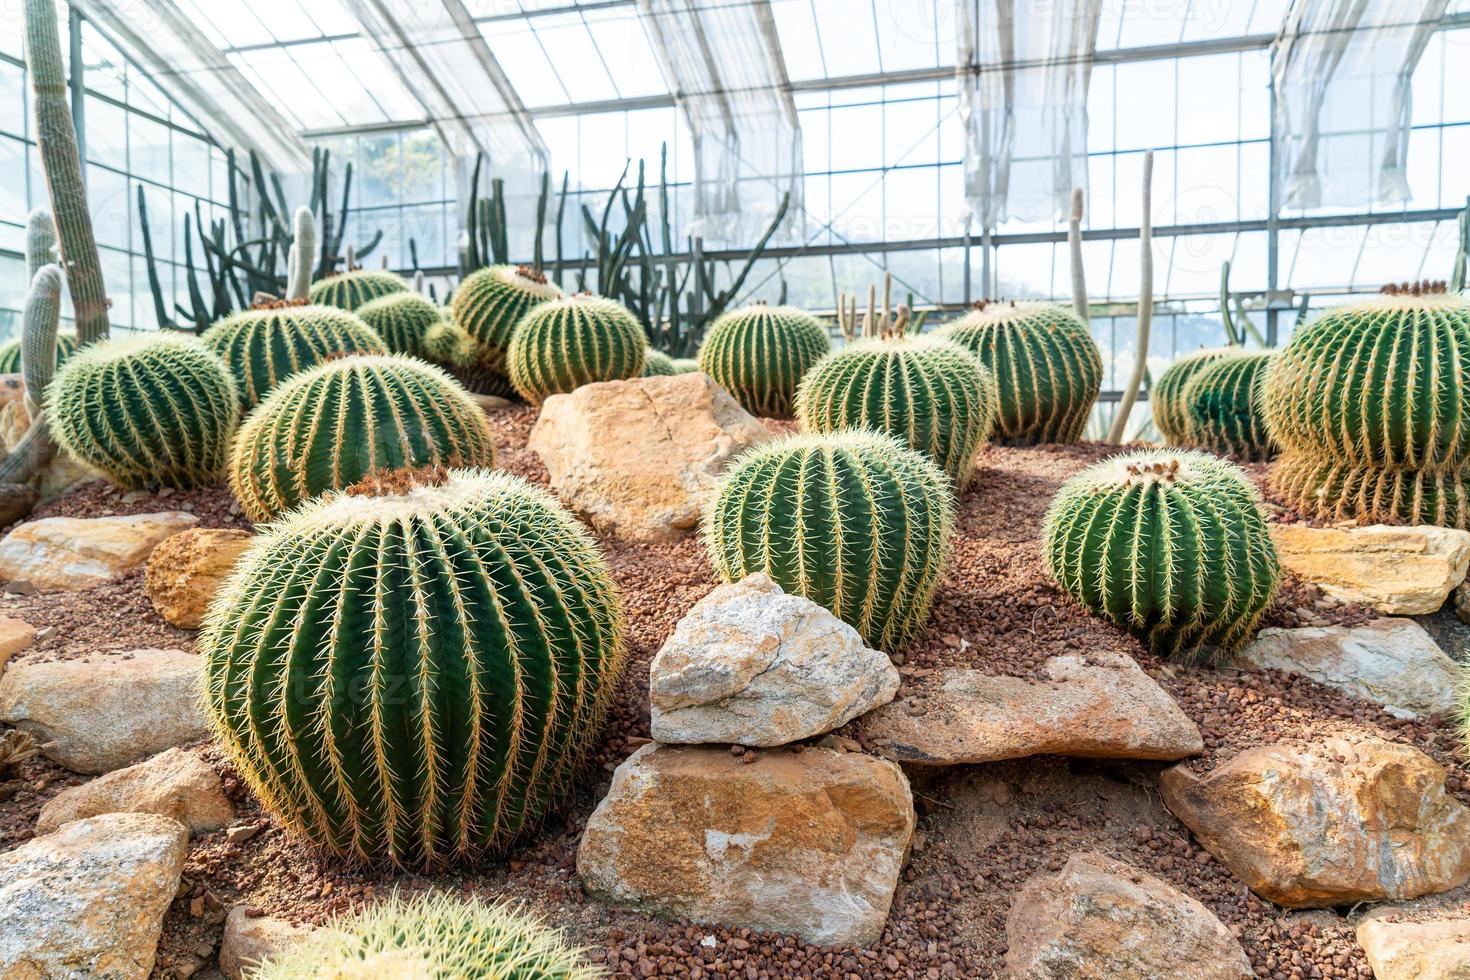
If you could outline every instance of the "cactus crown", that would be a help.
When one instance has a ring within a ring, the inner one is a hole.
[[[203,343],[221,357],[235,378],[242,406],[248,409],[264,398],[286,378],[323,361],[330,354],[344,352],[383,353],[387,349],[379,335],[355,315],[334,307],[291,300],[276,300],[230,316],[210,327],[202,336]]]
[[[790,306],[771,307],[758,302],[723,314],[713,322],[697,356],[701,371],[710,376],[752,414],[778,418],[791,418],[796,389],[802,377],[830,348],[830,340],[822,323],[806,311]]]
[[[642,371],[646,341],[642,327],[629,310],[617,301],[588,294],[565,297],[544,302],[531,308],[515,328],[506,356],[509,377],[518,394],[535,405],[552,394],[569,392],[586,383],[638,377]]]
[[[390,293],[409,291],[408,283],[401,277],[387,270],[350,269],[324,278],[311,285],[309,295],[311,303],[330,306],[349,311],[354,311],[367,302]]]

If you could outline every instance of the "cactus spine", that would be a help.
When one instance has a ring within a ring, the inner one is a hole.
[[[546,492],[510,474],[486,470],[393,471],[314,500],[269,527],[243,559],[215,602],[200,641],[209,711],[219,736],[247,783],[290,830],[333,852],[423,868],[473,860],[502,851],[563,796],[601,723],[626,655],[621,600],[606,563],[585,529]]]
[[[584,294],[543,303],[532,308],[515,328],[507,353],[508,374],[516,392],[529,402],[538,405],[551,394],[569,392],[587,383],[637,377],[642,373],[646,343],[641,325],[620,302]]]
[[[387,349],[381,338],[356,315],[331,306],[303,305],[289,301],[269,303],[231,315],[208,329],[200,339],[223,359],[236,381],[242,406],[249,410],[287,378],[338,353],[385,353]]]
[[[287,287],[286,300],[304,300],[309,297],[314,260],[317,253],[317,231],[314,215],[308,206],[297,207],[293,220],[293,241],[288,254]]]
[[[1246,461],[1266,461],[1272,454],[1274,446],[1266,427],[1261,405],[1265,376],[1276,355],[1272,351],[1250,353],[1237,351],[1208,363],[1195,373],[1184,388],[1181,398],[1186,412],[1185,436],[1187,442],[1222,455],[1234,455]]]
[[[50,212],[44,208],[38,207],[29,212],[27,220],[26,245],[27,276],[31,281],[42,267],[56,262],[56,237],[54,223]]]
[[[1250,637],[1274,595],[1280,579],[1279,563],[1257,492],[1237,466],[1203,453],[1159,450],[1116,456],[1087,469],[1064,484],[1051,505],[1044,524],[1043,547],[1047,573],[1071,596],[1094,612],[1145,638],[1156,652],[1166,655],[1196,655],[1209,646],[1230,650]]]
[[[827,433],[851,428],[881,431],[930,456],[962,488],[968,485],[976,456],[993,429],[999,396],[994,378],[967,349],[941,339],[863,339],[828,355],[807,372],[796,393],[796,414],[804,431]]]
[[[365,303],[391,293],[408,291],[408,284],[399,276],[386,270],[365,270],[353,268],[350,264],[347,271],[324,278],[311,286],[308,295],[312,304],[331,306],[351,312],[355,311]]]
[[[1223,358],[1236,355],[1240,351],[1230,348],[1216,348],[1195,351],[1174,360],[1159,376],[1150,389],[1149,398],[1155,424],[1167,443],[1173,447],[1187,444],[1188,411],[1183,395],[1188,383],[1204,368]]]
[[[776,418],[792,418],[796,388],[807,371],[832,349],[824,325],[807,312],[790,306],[771,307],[759,302],[727,313],[715,321],[699,351],[699,369],[712,378],[752,414]]]
[[[505,379],[504,389],[510,387],[505,359],[513,331],[524,315],[535,306],[562,297],[562,291],[531,267],[500,265],[480,269],[465,277],[452,297],[450,318],[481,346],[481,369]]]
[[[755,572],[764,572],[787,591],[808,597],[857,629],[869,645],[892,652],[921,634],[949,553],[955,511],[948,479],[932,461],[888,436],[870,432],[848,431],[829,435],[797,435],[767,443],[744,455],[732,466],[705,520],[708,551],[716,571],[731,583]]]
[[[1101,387],[1103,368],[1102,358],[1086,324],[1071,309],[1055,303],[979,304],[973,312],[938,331],[939,335],[969,348],[995,377],[1000,399],[996,429],[999,442],[1015,445],[1076,442],[1081,436]]]
[[[239,413],[235,385],[222,361],[194,338],[167,334],[153,334],[103,342],[83,348],[59,370],[46,395],[51,434],[72,457],[126,488],[191,487],[215,482],[223,469]]]
[[[641,374],[645,377],[652,376],[670,376],[676,374],[674,360],[660,350],[649,347],[645,349],[644,367]]]
[[[357,315],[380,336],[389,351],[432,360],[446,360],[430,355],[430,346],[436,346],[436,353],[443,353],[447,350],[441,345],[426,345],[426,336],[443,322],[440,308],[427,298],[412,292],[395,292],[370,301],[357,309]]]
[[[234,443],[229,470],[231,488],[249,519],[263,521],[323,492],[355,484],[374,471],[435,465],[488,467],[494,464],[494,446],[487,418],[456,382],[435,366],[400,355],[366,355],[337,358],[289,379],[248,415]]]

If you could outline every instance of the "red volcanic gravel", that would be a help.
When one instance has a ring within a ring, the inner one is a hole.
[[[617,765],[648,738],[647,664],[679,618],[715,584],[697,536],[671,546],[603,541],[627,605],[632,657],[603,739],[570,805],[507,859],[477,871],[425,876],[348,865],[295,843],[258,807],[215,748],[206,747],[246,823],[261,829],[246,841],[230,842],[223,831],[195,839],[179,897],[166,919],[156,976],[179,976],[210,969],[227,909],[241,903],[294,921],[314,923],[392,891],[449,890],[522,900],[589,948],[591,957],[619,977],[836,977],[972,978],[996,975],[1003,963],[1005,919],[1013,893],[1033,874],[1057,871],[1077,850],[1100,851],[1153,873],[1207,904],[1240,939],[1259,975],[1276,979],[1371,977],[1351,930],[1359,910],[1287,912],[1255,897],[1204,850],[1160,802],[1155,784],[1160,766],[1044,758],[912,774],[920,828],[881,943],[872,950],[811,947],[791,938],[659,919],[599,904],[584,895],[573,872],[579,835]],[[1025,676],[1057,653],[1111,650],[1129,653],[1174,696],[1203,732],[1207,751],[1188,765],[1205,771],[1253,744],[1365,731],[1417,746],[1451,770],[1449,791],[1469,803],[1470,791],[1459,768],[1462,744],[1450,720],[1405,721],[1297,676],[1168,663],[1149,654],[1136,639],[1083,611],[1043,578],[1038,540],[1041,518],[1060,481],[1114,450],[1090,444],[1026,449],[988,448],[962,497],[954,555],[925,637],[895,656],[908,683],[952,665]],[[192,647],[190,634],[166,626],[152,611],[137,577],[91,592],[0,600],[0,611],[54,629],[21,660],[148,646]],[[131,502],[98,484],[88,484],[38,512],[38,516],[145,512],[192,503],[206,526],[244,526],[220,488]],[[24,840],[42,802],[76,777],[41,761],[23,767],[24,789],[0,808],[0,851]],[[1284,626],[1363,622],[1370,612],[1328,601],[1316,589],[1288,581],[1267,622]],[[518,405],[491,414],[502,468],[545,483],[546,470],[525,445],[536,411]],[[1445,614],[1432,623],[1450,655],[1461,659],[1466,629]],[[790,431],[790,423],[769,422],[774,431]]]

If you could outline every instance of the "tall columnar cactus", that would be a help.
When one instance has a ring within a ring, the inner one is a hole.
[[[1000,398],[994,378],[976,357],[957,344],[940,339],[901,338],[860,340],[828,355],[807,372],[796,393],[796,414],[804,431],[824,433],[850,429],[882,431],[931,456],[961,489],[968,484],[978,452],[992,431]]]
[[[286,300],[304,300],[309,298],[312,274],[317,250],[317,229],[314,215],[310,207],[302,206],[297,208],[293,218],[293,240],[288,252],[287,289],[285,296]]]
[[[786,590],[812,599],[858,630],[871,646],[893,652],[918,636],[925,628],[931,602],[949,554],[955,511],[948,478],[927,456],[908,449],[891,437],[862,430],[825,435],[800,434],[765,444],[742,456],[732,467],[705,520],[708,552],[719,575],[732,582],[756,572],[764,572]]]
[[[1232,455],[1246,461],[1266,461],[1272,454],[1275,446],[1266,427],[1261,403],[1266,375],[1276,355],[1274,351],[1256,352],[1241,351],[1210,363],[1194,374],[1183,390],[1182,400],[1186,413],[1186,442],[1222,455]]]
[[[939,335],[961,344],[977,355],[994,376],[1001,396],[995,433],[998,441],[1016,445],[1075,442],[1081,437],[1101,387],[1103,368],[1100,352],[1086,324],[1071,309],[1057,303],[979,303],[974,311],[938,331]]]
[[[1203,453],[1157,450],[1111,457],[1065,482],[1054,500],[1044,523],[1043,544],[1047,572],[1066,592],[1094,612],[1145,638],[1156,652],[1168,655],[1197,655],[1211,648],[1231,649],[1249,638],[1274,596],[1280,577],[1279,563],[1257,492],[1237,466]]]
[[[382,338],[389,351],[432,360],[441,359],[431,356],[425,344],[426,335],[444,321],[440,308],[428,298],[412,292],[396,292],[378,298],[360,306],[355,313]]]
[[[26,237],[26,264],[28,278],[33,280],[36,274],[43,266],[57,262],[56,247],[57,243],[54,222],[51,214],[47,209],[39,207],[34,209],[28,214]]]
[[[234,443],[229,470],[231,488],[249,519],[265,520],[323,492],[355,484],[374,470],[434,465],[491,467],[495,450],[487,418],[459,384],[435,366],[401,355],[359,355],[333,359],[286,381],[247,416]]]
[[[1188,411],[1183,396],[1188,383],[1202,370],[1220,359],[1238,354],[1240,350],[1229,348],[1216,348],[1195,351],[1174,360],[1159,376],[1149,390],[1149,400],[1154,422],[1167,443],[1172,446],[1186,445],[1187,440]]]
[[[351,269],[342,273],[331,275],[318,281],[311,286],[309,294],[310,303],[335,307],[348,311],[355,311],[365,303],[391,293],[409,291],[408,283],[392,271],[380,270]]]
[[[23,338],[17,337],[0,345],[0,374],[22,373]],[[76,336],[70,333],[56,333],[55,338],[55,348],[54,358],[57,366],[63,363],[76,352]]]
[[[200,641],[209,714],[236,767],[261,800],[290,830],[333,852],[403,865],[435,867],[501,852],[563,796],[598,731],[626,655],[621,600],[606,563],[582,525],[547,493],[506,472],[432,469],[390,472],[312,501],[267,528],[217,597]]]
[[[588,966],[581,951],[569,945],[562,934],[525,910],[442,893],[405,898],[396,896],[357,913],[336,920],[265,965],[246,974],[249,980],[455,980],[460,977],[487,980],[597,980],[607,974]]]
[[[1267,423],[1282,452],[1270,475],[1273,489],[1298,511],[1326,520],[1349,518],[1382,523],[1428,523],[1470,528],[1470,386],[1470,296],[1445,293],[1441,283],[1388,288],[1382,296],[1331,309],[1295,333],[1266,376],[1264,405]]]
[[[466,276],[454,293],[451,304],[451,319],[482,346],[483,369],[508,379],[505,358],[514,329],[524,315],[534,306],[563,297],[562,291],[538,271],[526,266],[497,265],[482,268]]]
[[[677,373],[673,359],[666,354],[649,346],[645,351],[645,358],[642,376],[670,376]]]
[[[752,414],[777,418],[792,418],[796,388],[807,371],[830,351],[830,341],[823,323],[805,311],[789,306],[770,307],[761,302],[728,312],[713,323],[699,351],[700,370],[712,378]]]
[[[567,392],[590,382],[625,379],[639,376],[643,368],[646,340],[641,326],[623,304],[587,293],[537,305],[525,315],[515,329],[507,353],[508,374],[517,394],[538,406],[548,395]]]
[[[288,302],[267,304],[231,315],[208,329],[200,339],[223,359],[236,381],[241,404],[247,409],[257,404],[285,379],[340,353],[384,353],[388,350],[381,337],[354,314],[329,306]]]
[[[59,358],[58,329],[60,316],[62,276],[59,267],[45,264],[35,273],[23,316],[22,334],[18,341],[25,392],[25,408],[34,421],[40,414],[46,389],[53,381]]]
[[[234,382],[221,359],[193,338],[169,334],[152,334],[97,343],[83,348],[58,370],[45,398],[52,436],[74,459],[96,470],[114,482],[127,488],[192,487],[216,481],[223,470],[240,412]]]

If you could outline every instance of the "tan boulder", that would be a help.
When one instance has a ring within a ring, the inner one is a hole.
[[[1112,652],[1088,655],[1062,655],[1044,662],[1036,679],[989,675],[974,670],[952,669],[939,674],[936,683],[906,691],[903,698],[866,715],[853,724],[856,732],[884,756],[906,764],[931,765],[976,764],[1040,754],[1101,758],[1177,760],[1203,751],[1202,734],[1171,697],[1128,656]]]
[[[1377,980],[1470,980],[1470,917],[1438,918],[1415,921],[1405,919],[1396,910],[1369,913],[1357,926],[1356,937]]]
[[[822,748],[764,751],[749,765],[723,748],[653,744],[640,749],[616,770],[608,794],[590,818],[578,852],[578,870],[588,891],[609,901],[668,916],[797,935],[814,944],[869,945],[879,940],[916,822],[908,782],[896,764],[857,753],[845,754]]]
[[[174,819],[196,834],[221,829],[234,819],[234,811],[216,771],[195,753],[174,748],[136,765],[110,772],[82,785],[64,790],[45,804],[37,818],[36,833],[46,835],[68,822],[101,814],[118,812],[151,813]]]
[[[1156,980],[1163,977],[1188,977],[1192,980],[1248,980],[1255,975],[1237,939],[1202,903],[1138,869],[1095,853],[1074,853],[1057,876],[1034,876],[1014,895],[1007,922],[1007,973],[1012,980],[1057,980],[1063,978],[1106,980]]]
[[[199,657],[181,651],[147,649],[117,654],[97,654],[76,660],[12,665],[0,679],[0,721],[31,732],[43,746],[43,755],[75,772],[87,774],[107,773],[168,749],[200,739],[210,732],[202,707],[202,669]]]
[[[210,528],[191,528],[166,539],[154,548],[146,565],[145,584],[155,610],[172,625],[185,629],[198,629],[214,597],[254,539],[254,535],[242,530]]]
[[[284,920],[264,915],[252,916],[246,906],[238,905],[231,909],[226,920],[218,953],[219,971],[232,980],[241,980],[247,968],[259,966],[308,937],[316,930],[294,925]]]
[[[1314,528],[1301,525],[1272,525],[1272,531],[1282,565],[1302,581],[1313,583],[1328,595],[1343,601],[1367,604],[1387,615],[1425,615],[1437,612],[1451,592],[1464,581],[1470,561],[1470,531],[1431,526],[1400,527],[1379,525],[1341,529]]]
[[[1445,770],[1416,748],[1372,737],[1353,741],[1334,737],[1315,743],[1270,745],[1247,750],[1200,777],[1177,765],[1160,775],[1160,790],[1167,806],[1225,866],[1261,896],[1287,907],[1323,907],[1389,899],[1405,899],[1452,888],[1470,880],[1470,811],[1444,792]]]
[[[567,505],[600,531],[633,540],[665,541],[680,538],[698,526],[702,507],[727,463],[741,452],[772,437],[769,431],[708,377],[695,373],[589,384],[546,400],[527,444],[546,464],[552,485]]]
[[[34,641],[37,630],[25,621],[9,616],[0,616],[0,677],[4,674],[6,666],[15,654],[22,652],[30,647]]]
[[[156,545],[168,537],[198,524],[198,518],[190,513],[175,511],[117,517],[83,518],[48,518],[22,523],[0,541],[0,581],[25,580],[41,590],[77,590],[90,588],[115,580],[142,566]]]
[[[59,446],[51,459],[32,482],[39,492],[39,503],[46,503],[55,499],[74,486],[97,478],[97,474],[76,461]],[[22,399],[5,402],[0,411],[0,443],[7,452],[12,451],[29,429],[33,419]]]
[[[20,979],[91,977],[131,980],[149,977],[154,965],[163,919],[178,889],[188,841],[187,831],[174,820],[150,814],[108,814],[66,824],[56,832],[32,840],[0,856],[0,977]]]

